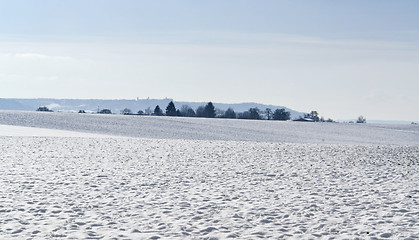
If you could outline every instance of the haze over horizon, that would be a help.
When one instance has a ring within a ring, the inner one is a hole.
[[[353,119],[363,114],[367,119],[419,121],[417,107],[419,103],[419,36],[419,1],[401,1],[275,1],[271,0],[255,1],[240,0],[224,1],[134,1],[128,0],[118,1],[78,0],[67,2],[49,0],[39,1],[6,1],[0,1],[0,85],[0,98],[62,98],[101,99],[170,98],[180,101],[237,103],[250,102],[285,106],[295,110],[307,112],[315,109],[322,115],[336,119]]]

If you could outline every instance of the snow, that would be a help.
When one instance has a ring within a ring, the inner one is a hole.
[[[41,137],[39,136],[48,137],[99,137],[97,138],[104,137],[114,137],[110,135],[105,135],[81,132],[50,129],[31,127],[27,127],[7,125],[1,125],[0,123],[0,136],[36,136]]]
[[[332,123],[281,122],[277,121],[260,121],[250,120],[193,118],[138,116],[88,114],[34,112],[0,111],[0,124],[63,130],[100,134],[161,139],[219,140],[230,141],[286,142],[300,143],[361,144],[406,145],[419,145],[419,127],[415,125],[352,124]]]
[[[247,239],[265,238],[306,239],[419,239],[419,189],[417,184],[419,179],[419,145],[417,128],[411,126],[287,123],[252,121],[118,116],[17,112],[0,112],[0,170],[0,239],[224,239],[228,238]]]

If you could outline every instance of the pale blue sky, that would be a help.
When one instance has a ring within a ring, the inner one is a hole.
[[[30,98],[35,97],[78,98],[155,98],[170,97],[180,101],[244,102],[252,101],[285,106],[301,111],[318,110],[323,116],[338,119],[350,119],[362,115],[370,119],[402,120],[419,121],[419,87],[419,1],[387,1],[383,0],[359,1],[283,1],[277,0],[179,1],[105,1],[74,0],[70,1],[40,0],[36,1],[2,0],[0,7],[0,97]]]

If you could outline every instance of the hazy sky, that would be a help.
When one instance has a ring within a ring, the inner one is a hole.
[[[322,116],[339,120],[356,118],[361,114],[370,119],[419,121],[419,1],[353,0],[342,1],[220,0],[146,0],[77,0],[67,1],[45,0],[0,0],[0,98],[101,98],[110,99],[159,98],[168,97],[180,101],[208,101],[232,103],[252,101],[262,103],[286,106],[299,111],[317,110]]]

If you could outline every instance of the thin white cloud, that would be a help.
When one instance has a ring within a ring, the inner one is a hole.
[[[73,60],[74,58],[67,56],[58,56],[42,54],[38,53],[29,52],[27,53],[0,53],[0,57],[9,57],[13,58],[22,59],[49,60]]]
[[[19,53],[12,55],[17,58],[30,59],[45,59],[49,58],[49,56],[41,54],[31,53]]]
[[[419,49],[417,42],[407,41],[403,41],[391,38],[369,39],[343,38],[345,37],[335,38],[325,38],[301,35],[281,34],[255,33],[215,32],[194,32],[181,32],[174,34],[154,33],[150,33],[137,41],[136,43],[146,44],[167,45],[203,45],[226,46],[224,47],[233,46],[240,47],[253,45],[271,47],[276,45],[289,44],[297,44],[334,47],[350,47],[376,49],[401,49],[412,48]]]

